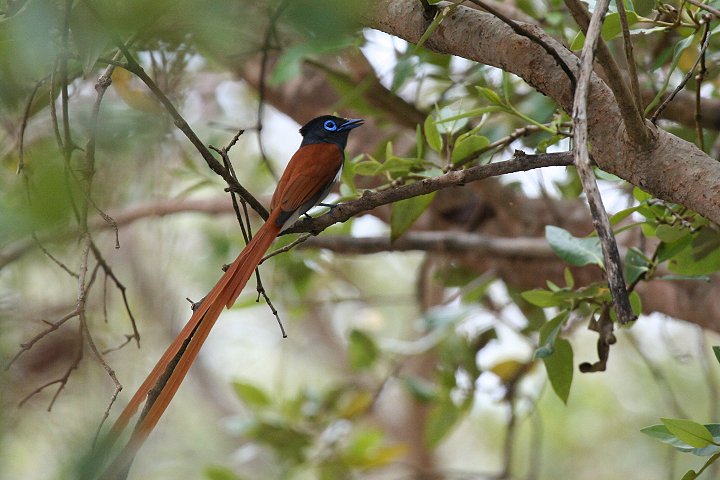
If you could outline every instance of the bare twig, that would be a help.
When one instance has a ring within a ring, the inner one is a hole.
[[[114,273],[111,267],[105,260],[102,254],[93,241],[90,242],[90,247],[97,262],[99,267],[102,268],[105,275],[111,279],[121,294],[126,311],[130,320],[131,326],[133,332],[129,337],[129,339],[135,339],[138,348],[140,348],[140,334],[138,329],[136,320],[129,305],[127,294],[127,289],[125,286]]]
[[[487,152],[503,147],[507,147],[514,141],[518,139],[543,130],[541,127],[536,125],[527,125],[527,126],[516,129],[508,135],[489,144],[485,147],[469,155],[465,158],[461,159],[454,163],[453,168],[458,168],[474,161]],[[559,131],[557,134],[570,137],[570,133]]]
[[[79,336],[77,352],[75,357],[62,376],[56,379],[50,381],[38,387],[25,396],[19,403],[17,407],[21,407],[33,397],[52,385],[59,384],[59,385],[50,402],[47,411],[51,411],[57,399],[69,380],[71,374],[78,366],[83,357],[83,346],[82,333],[79,331],[78,338]]]
[[[38,248],[54,263],[63,270],[69,275],[73,277],[78,278],[78,273],[73,271],[44,247],[40,241],[37,237],[37,235],[33,232],[31,236],[35,243]]]
[[[719,18],[720,18],[720,10],[717,9],[709,5],[705,4],[698,0],[685,0],[686,2],[698,7],[706,11]]]
[[[96,97],[91,114],[90,126],[90,130],[85,149],[85,168],[86,172],[85,179],[86,184],[83,190],[85,197],[106,223],[111,226],[115,234],[115,248],[120,249],[118,227],[116,221],[102,210],[99,207],[92,198],[92,181],[94,176],[95,166],[95,156],[98,125],[98,120],[101,104],[107,89],[112,82],[111,77],[113,71],[115,67],[112,65],[108,65],[103,73],[98,79],[95,85]],[[120,56],[118,51],[116,57]]]
[[[246,244],[251,240],[252,236],[250,221],[248,214],[247,204],[240,196],[240,202],[242,206],[244,214],[244,218],[240,211],[237,199],[234,192],[231,195],[233,209],[235,212],[236,218],[240,226]],[[265,289],[262,283],[259,268],[255,268],[256,285],[256,289],[258,293],[258,302],[261,295],[275,317],[279,326],[283,338],[288,338],[284,326],[277,310],[274,306]],[[228,154],[229,151],[235,144],[244,131],[240,130],[232,139],[228,145],[221,149],[211,146],[209,147],[221,155],[226,168],[234,178],[237,178]]]
[[[295,247],[300,244],[308,240],[308,239],[314,235],[311,233],[306,233],[299,236],[297,239],[285,246],[277,249],[267,254],[261,259],[260,264],[261,264],[268,259],[281,253],[287,252]]]
[[[29,340],[20,344],[20,349],[11,359],[6,366],[5,369],[9,369],[20,356],[30,349],[40,340],[44,338],[53,331],[57,330],[69,320],[78,316],[78,311],[76,306],[73,310],[54,322],[43,320],[43,322],[48,326]]]
[[[620,70],[605,42],[599,37],[593,44],[592,48],[594,60],[596,48],[598,59],[606,73],[606,81],[613,93],[624,124],[626,133],[631,141],[641,147],[648,147],[654,138],[645,123],[644,115],[637,102],[637,98],[626,85]],[[591,17],[586,7],[578,0],[565,0],[566,5],[577,23],[585,34],[587,43],[589,39],[589,27],[591,23]],[[600,19],[603,20],[608,8],[600,9],[597,3],[592,17],[597,17],[600,10]]]
[[[103,425],[108,417],[112,406],[116,400],[118,395],[123,388],[118,380],[114,370],[110,367],[97,347],[88,328],[86,319],[85,312],[81,310],[79,317],[80,325],[84,335],[84,337],[97,361],[98,361],[111,379],[114,385],[114,389],[110,400],[97,429],[94,440],[94,444],[96,443]]]
[[[603,20],[609,4],[609,0],[599,0],[596,4],[596,9],[590,22],[580,59],[581,63],[579,78],[574,100],[573,118],[575,147],[575,154],[574,161],[586,195],[592,216],[594,226],[598,234],[602,247],[609,287],[613,297],[619,322],[625,324],[635,319],[629,300],[623,276],[618,249],[597,185],[592,169],[588,147],[587,102],[593,70],[594,56],[594,51],[600,36]]]
[[[18,135],[18,162],[16,172],[17,175],[24,171],[25,164],[24,159],[24,138],[30,115],[30,111],[38,90],[42,83],[48,79],[46,78],[45,80],[37,81],[27,101]]]
[[[468,0],[493,15],[506,24],[517,34],[526,37],[543,48],[548,54],[554,58],[558,65],[567,76],[571,84],[571,88],[574,92],[576,88],[577,79],[568,65],[563,60],[556,50],[541,38],[524,26],[504,15],[496,9],[492,7],[485,2],[480,0]]]
[[[553,258],[555,254],[545,239],[538,237],[501,237],[456,231],[411,231],[392,242],[387,236],[357,237],[334,235],[325,235],[313,238],[303,244],[301,248],[314,248],[325,249],[344,254],[368,254],[392,251],[411,251],[416,250],[440,253],[464,253],[471,252],[478,256],[495,256],[505,258],[544,259]],[[286,246],[284,251],[295,244]]]
[[[260,155],[263,162],[273,178],[277,181],[278,177],[266,154],[262,137],[263,123],[265,104],[267,67],[271,45],[271,40],[276,30],[276,24],[282,14],[289,4],[289,0],[283,0],[271,14],[267,28],[266,27],[262,48],[262,53],[258,83],[258,99],[256,132]]]
[[[703,33],[702,46],[698,56],[691,69],[689,70],[680,83],[665,99],[655,111],[650,120],[655,124],[661,113],[666,107],[685,86],[692,76],[693,76],[696,69],[700,63],[704,58],[711,39],[709,32],[710,23],[707,22]]]
[[[175,125],[190,141],[212,170],[219,175],[227,182],[231,189],[241,195],[248,203],[263,219],[267,219],[268,213],[262,204],[256,200],[252,194],[234,179],[230,173],[212,154],[209,149],[199,138],[163,91],[145,71],[132,54],[127,46],[116,34],[112,33],[112,39],[127,61],[122,67],[134,74],[145,84],[170,115]],[[106,23],[100,14],[88,0],[83,2],[94,16],[104,24]]]
[[[699,68],[695,77],[696,82],[695,91],[695,116],[694,114],[695,125],[699,148],[704,151],[705,150],[704,133],[702,125],[702,99],[701,92],[704,79],[707,72],[706,61],[706,53],[701,51]],[[709,36],[710,15],[704,14],[701,20],[705,22],[705,28],[704,35]]]
[[[436,177],[426,179],[410,184],[375,192],[366,190],[360,199],[340,204],[325,214],[311,219],[306,218],[299,221],[293,226],[285,230],[282,234],[305,232],[310,232],[316,234],[336,223],[344,222],[363,211],[368,211],[382,205],[452,187],[459,186],[486,178],[503,175],[508,173],[552,166],[565,166],[572,165],[572,152],[565,152],[533,155],[529,155],[517,150],[513,159],[484,165],[478,165],[464,170],[452,171]]]
[[[616,0],[615,3],[617,7],[623,34],[623,43],[626,59],[626,63],[628,70],[630,85],[630,89],[638,112],[643,112],[644,109],[642,103],[637,71],[633,49],[633,45],[630,33],[626,10],[623,0]]]

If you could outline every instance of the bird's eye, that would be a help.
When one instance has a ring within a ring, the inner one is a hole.
[[[323,127],[324,125],[325,130],[332,131],[333,131],[337,130],[337,126],[335,122],[331,120],[327,120],[328,121],[325,121]]]

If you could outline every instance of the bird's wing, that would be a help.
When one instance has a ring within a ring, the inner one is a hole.
[[[324,191],[328,185],[332,183],[341,167],[344,155],[339,146],[331,143],[319,143],[306,145],[297,150],[289,162],[279,182],[271,203],[271,209],[279,208],[285,212],[293,212],[310,201]],[[317,197],[316,202],[323,199]]]

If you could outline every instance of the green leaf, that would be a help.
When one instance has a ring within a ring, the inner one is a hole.
[[[369,176],[373,176],[378,174],[382,169],[382,164],[378,161],[371,157],[367,160],[358,161],[355,165],[355,173],[358,175]]]
[[[720,248],[716,249],[710,253],[701,257],[697,257],[695,252],[696,248],[690,245],[678,252],[674,257],[669,260],[668,265],[669,270],[676,274],[697,276],[700,275],[705,275],[716,272],[720,269]]]
[[[634,291],[629,294],[629,299],[632,310],[634,314],[639,316],[642,312],[642,301],[640,295],[636,292],[638,291]]]
[[[598,237],[581,238],[575,237],[567,231],[559,227],[548,225],[545,230],[545,235],[548,242],[558,256],[571,265],[582,266],[590,264],[594,264],[603,268],[603,257]]]
[[[373,365],[379,356],[380,352],[379,348],[372,337],[365,333],[357,329],[353,329],[350,334],[348,350],[349,360],[352,369],[357,370],[365,369]]]
[[[637,187],[633,187],[633,196],[638,202],[643,203],[652,198],[652,195],[644,191]]]
[[[554,346],[558,336],[564,323],[568,317],[568,312],[564,311],[545,323],[539,330],[539,341],[540,347],[534,352],[534,359],[549,357],[554,351]]]
[[[554,346],[554,350],[552,354],[542,358],[547,371],[548,378],[555,393],[565,404],[567,404],[573,377],[574,368],[573,367],[573,351],[569,342],[564,339],[557,339]]]
[[[720,363],[720,346],[712,346],[713,352],[718,362]]]
[[[97,18],[90,10],[84,2],[78,2],[73,9],[70,21],[70,27],[72,31],[72,37],[79,53],[83,69],[83,75],[87,76],[91,73],[95,66],[98,59],[112,43],[106,27],[100,24]]]
[[[495,105],[504,105],[504,103],[499,95],[493,90],[489,88],[485,87],[476,86],[475,88],[478,93],[482,96],[489,101],[490,104]]]
[[[714,444],[703,448],[695,448],[682,441],[669,431],[665,425],[655,425],[641,429],[641,432],[656,439],[661,442],[672,446],[679,451],[686,453],[690,453],[697,456],[710,456],[720,451],[720,446]],[[717,443],[720,439],[720,424],[706,424],[705,426],[710,432]]]
[[[571,289],[573,288],[575,283],[574,278],[572,272],[567,266],[564,270],[564,277],[565,283],[567,288]]]
[[[419,158],[424,158],[424,145],[423,134],[421,126],[418,124],[416,127],[416,156]]]
[[[402,378],[403,383],[412,396],[417,400],[424,403],[429,403],[437,398],[437,389],[434,384],[420,377],[414,376],[407,376]]]
[[[418,65],[418,61],[416,55],[409,54],[401,57],[397,60],[394,71],[391,87],[391,91],[395,92],[402,87],[409,78],[413,77]]]
[[[703,425],[691,420],[681,419],[673,419],[661,418],[662,422],[672,434],[680,440],[689,445],[696,448],[703,448],[713,444],[714,440],[712,435],[708,429]]]
[[[271,400],[264,391],[252,384],[243,382],[233,382],[233,387],[237,396],[245,403],[254,407],[264,407],[271,404]]]
[[[467,136],[461,135],[455,142],[451,157],[451,162],[456,163],[469,157],[476,152],[488,146],[490,142],[488,138],[484,136],[474,135]]]
[[[225,467],[221,466],[211,466],[206,468],[204,472],[205,476],[208,480],[241,480],[241,477],[237,476],[233,471]]]
[[[633,4],[635,7],[636,13],[642,16],[648,15],[651,12],[655,5],[655,0],[633,0]]]
[[[670,79],[677,66],[683,51],[691,46],[694,40],[694,35],[689,35],[682,40],[676,43],[673,49],[672,61],[669,70],[664,75],[665,81],[654,98],[645,108],[645,114],[647,114],[654,109],[666,93]]]
[[[539,307],[546,308],[560,305],[563,300],[556,298],[555,293],[548,290],[537,289],[526,291],[521,293],[522,298],[534,305]]]
[[[692,239],[692,235],[687,235],[671,243],[661,243],[657,252],[657,263],[661,263],[674,257],[686,249],[691,248]]]
[[[672,225],[660,224],[656,229],[656,236],[662,241],[666,243],[672,243],[688,235],[690,235],[690,231],[680,225]]]
[[[436,124],[432,116],[428,116],[424,123],[424,131],[426,140],[431,149],[438,153],[442,150],[443,142],[442,138],[439,132]]]
[[[456,103],[442,107],[437,113],[437,118],[435,122],[436,126],[440,134],[453,134],[464,128],[468,122],[468,115],[465,115],[466,111],[463,107],[462,102],[456,102]]]
[[[613,12],[607,14],[603,23],[601,34],[604,41],[609,41],[618,36],[622,31],[622,26],[618,12]],[[571,43],[570,49],[574,51],[580,50],[584,47],[585,35],[580,30]],[[638,16],[632,11],[628,10],[626,13],[628,25],[632,25],[638,22]]]
[[[426,444],[432,448],[436,447],[452,429],[460,418],[460,410],[449,398],[447,400],[434,406],[429,415],[425,425],[424,435]]]
[[[426,209],[434,197],[435,191],[429,194],[413,197],[393,203],[391,214],[391,241],[394,241],[405,233]]]
[[[637,280],[643,275],[650,270],[650,262],[640,250],[635,247],[631,247],[627,252],[624,264],[624,273],[625,281],[630,284],[634,283]]]
[[[682,480],[694,480],[697,478],[698,474],[698,473],[691,469],[685,473],[681,479]]]
[[[616,213],[610,217],[610,224],[614,226],[629,216],[633,213],[638,210],[639,206],[635,206],[620,211]]]

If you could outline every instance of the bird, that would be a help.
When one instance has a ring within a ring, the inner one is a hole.
[[[340,177],[345,155],[344,151],[351,131],[364,123],[363,119],[347,119],[331,115],[323,115],[311,120],[299,129],[302,139],[300,146],[291,158],[279,180],[272,198],[268,218],[202,301],[195,305],[190,319],[159,360],[112,426],[103,447],[110,448],[124,430],[145,399],[153,397],[154,401],[146,406],[142,415],[123,450],[114,459],[100,478],[116,478],[118,472],[127,471],[135,455],[154,428],[172,399],[216,321],[224,309],[232,306],[263,257],[277,236],[325,198]],[[166,381],[158,383],[161,378]]]

